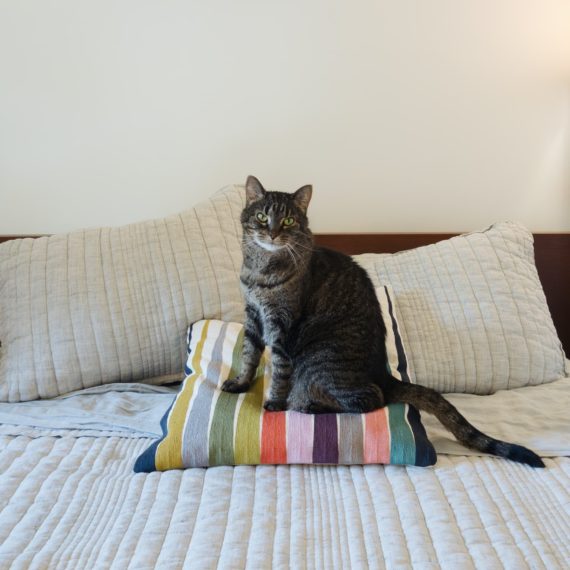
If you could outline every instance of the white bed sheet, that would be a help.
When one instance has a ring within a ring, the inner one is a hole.
[[[136,383],[116,383],[86,389],[48,400],[37,400],[13,404],[0,403],[0,433],[8,435],[27,435],[33,437],[45,435],[63,436],[67,435],[76,436],[106,436],[113,435],[132,438],[145,437],[155,438],[161,436],[160,421],[178,391],[177,387],[154,386]]]

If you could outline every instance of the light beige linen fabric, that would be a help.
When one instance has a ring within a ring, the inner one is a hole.
[[[112,382],[149,380],[158,384],[181,378],[185,357],[185,333],[190,323],[207,317],[235,321],[244,319],[239,280],[241,259],[239,215],[244,203],[244,187],[227,187],[196,207],[179,215],[115,228],[101,228],[36,239],[13,240],[0,246],[0,401],[13,402],[52,397],[79,389]]]
[[[390,283],[396,295],[398,320],[416,382],[443,392],[463,392],[481,394],[553,381],[565,375],[564,354],[553,323],[535,265],[532,234],[520,224],[502,221],[484,230],[460,236],[431,245],[391,255],[367,254],[354,257],[369,273],[375,285]]]

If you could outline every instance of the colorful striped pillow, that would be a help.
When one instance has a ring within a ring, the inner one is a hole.
[[[380,463],[389,464],[433,465],[436,460],[435,450],[427,437],[418,412],[413,406],[394,404],[367,414],[329,414],[311,415],[294,412],[267,412],[262,405],[270,384],[271,366],[267,349],[262,357],[254,387],[245,394],[231,394],[219,390],[223,381],[240,371],[243,329],[241,324],[203,319],[192,326],[188,334],[187,376],[174,402],[161,421],[164,436],[148,448],[135,462],[134,472],[146,472],[195,467],[247,464],[357,464]],[[387,286],[377,290],[388,332],[386,342],[389,361],[387,365],[394,376],[406,382],[411,381],[407,360],[399,332],[391,296]]]

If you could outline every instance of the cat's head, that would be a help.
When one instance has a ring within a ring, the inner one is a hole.
[[[306,246],[308,241],[312,241],[312,236],[308,226],[307,210],[312,194],[312,186],[307,185],[292,193],[266,191],[258,179],[253,176],[249,176],[246,183],[246,205],[240,216],[244,234],[244,242],[251,246],[258,247],[268,252],[275,252],[292,248],[298,249]]]

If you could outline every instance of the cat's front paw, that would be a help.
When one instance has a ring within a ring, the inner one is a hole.
[[[249,388],[249,383],[243,382],[241,381],[239,375],[238,377],[231,379],[226,380],[221,387],[222,391],[233,393],[241,393],[246,392]]]
[[[287,401],[279,399],[267,399],[263,405],[264,408],[269,411],[283,411],[287,409]]]

